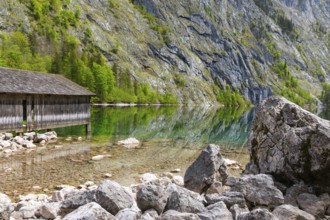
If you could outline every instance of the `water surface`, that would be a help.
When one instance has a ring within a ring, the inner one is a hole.
[[[70,127],[56,130],[60,138],[58,142],[49,144],[45,147],[40,147],[36,150],[30,152],[26,151],[9,156],[2,155],[0,163],[0,190],[14,197],[29,192],[52,191],[57,184],[70,184],[76,186],[90,180],[97,183],[103,179],[106,172],[113,175],[112,179],[117,181],[127,186],[137,181],[139,174],[149,172],[160,174],[179,168],[181,176],[185,170],[207,145],[211,143],[221,145],[222,153],[225,157],[236,160],[244,165],[248,160],[247,151],[244,147],[250,129],[254,114],[253,110],[244,113],[243,109],[192,108],[173,106],[146,106],[142,107],[93,107],[91,116],[92,124],[92,141],[74,141],[80,136],[84,137],[86,127],[82,126]],[[134,137],[141,141],[140,147],[136,149],[128,149],[115,143],[119,140],[123,140],[129,137]],[[91,161],[92,157],[100,154],[109,154],[113,157],[97,161]],[[67,137],[72,137],[72,141],[66,141]],[[40,189],[32,188],[40,185]]]

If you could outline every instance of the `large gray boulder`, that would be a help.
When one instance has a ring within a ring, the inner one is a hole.
[[[99,186],[96,191],[96,202],[102,206],[105,209],[112,214],[115,215],[122,209],[127,208],[131,208],[134,203],[134,201],[132,197],[128,191],[126,189],[116,182],[108,180],[104,180]]]
[[[235,186],[230,189],[234,191],[240,192],[244,195],[245,199],[249,202],[250,206],[257,206],[257,205],[274,207],[280,205],[284,203],[284,198],[282,192],[275,187],[272,179],[269,175],[261,174],[256,175],[245,175],[241,176]]]
[[[172,191],[168,199],[167,204],[165,208],[166,212],[168,210],[174,210],[179,212],[196,213],[203,212],[207,211],[203,203],[204,202],[204,198],[197,193],[188,190],[182,187],[173,185],[173,189],[170,191]]]
[[[62,219],[65,220],[90,220],[94,219],[101,220],[113,220],[118,219],[109,213],[98,204],[94,202],[91,202],[80,207],[67,215]]]
[[[283,98],[277,97],[270,97],[261,104],[257,111],[253,126],[249,137],[248,146],[250,150],[250,162],[247,166],[248,171],[254,173],[264,173],[273,175],[275,179],[288,185],[299,182],[299,180],[303,180],[307,184],[317,186],[322,191],[330,192],[330,122],[322,119]]]
[[[188,168],[184,176],[184,186],[188,189],[200,193],[205,192],[209,187],[212,183],[219,181],[224,183],[227,177],[228,177],[226,164],[220,152],[220,146],[210,144]]]
[[[95,190],[88,190],[86,191],[81,192],[79,191],[74,191],[70,193],[67,194],[65,200],[62,202],[61,209],[75,209],[86,204],[97,201],[95,196],[96,192]]]
[[[136,197],[137,204],[139,208],[143,211],[150,209],[154,209],[160,214],[162,213],[166,205],[169,194],[162,186],[154,185],[145,185],[147,186],[142,186],[137,193]]]
[[[275,208],[275,209],[272,213],[280,220],[298,220],[296,219],[303,220],[315,220],[315,217],[312,215],[298,208],[288,204],[284,204]]]

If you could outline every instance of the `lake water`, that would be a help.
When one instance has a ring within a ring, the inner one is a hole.
[[[192,108],[173,106],[146,106],[142,107],[93,107],[91,116],[92,122],[92,141],[74,141],[80,136],[84,137],[85,131],[85,126],[70,127],[56,130],[60,138],[57,143],[52,143],[33,151],[25,151],[8,157],[2,156],[0,162],[0,191],[7,193],[13,197],[30,192],[51,192],[57,184],[70,184],[76,186],[90,180],[97,183],[103,179],[106,173],[112,174],[111,179],[128,186],[136,182],[141,173],[151,172],[159,175],[163,173],[177,169],[182,170],[179,174],[183,175],[185,170],[207,145],[211,143],[220,145],[224,156],[239,161],[243,166],[249,159],[245,145],[254,115],[254,110],[249,111],[220,108]],[[141,141],[141,146],[136,149],[128,149],[115,143],[129,137],[134,137]],[[91,161],[92,156],[109,153],[112,158],[106,158],[100,161]],[[72,137],[72,141],[66,141],[67,137]]]

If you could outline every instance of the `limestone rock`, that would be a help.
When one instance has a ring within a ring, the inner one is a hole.
[[[140,182],[142,183],[146,183],[157,180],[158,178],[155,174],[149,173],[145,173],[141,175],[140,178]]]
[[[10,141],[2,140],[0,142],[0,146],[3,148],[9,148],[11,146],[11,142]]]
[[[184,176],[184,186],[188,189],[200,193],[205,192],[211,184],[217,181],[224,182],[228,175],[226,166],[224,161],[220,152],[220,147],[216,145],[209,145],[189,167],[186,172]]]
[[[138,210],[130,208],[126,208],[121,210],[120,210],[115,217],[119,220],[140,220],[141,216],[141,212]]]
[[[104,180],[99,186],[96,191],[96,202],[102,206],[105,209],[112,214],[115,215],[122,209],[127,208],[131,208],[134,202],[133,198],[131,196],[128,191],[119,184],[113,181],[108,180]]]
[[[91,219],[106,220],[115,220],[116,218],[112,215],[109,213],[98,204],[94,202],[91,202],[80,207],[67,215],[62,219],[65,220],[87,220]]]
[[[57,203],[48,203],[50,204],[46,204],[40,207],[39,212],[42,217],[46,219],[55,219],[57,216],[58,211],[59,213],[60,205]]]
[[[62,209],[75,209],[88,203],[95,202],[96,198],[95,197],[96,191],[94,190],[88,190],[86,191],[81,192],[77,191],[74,191],[66,195],[65,199],[62,203]]]
[[[11,214],[14,210],[14,207],[12,205],[8,204],[0,204],[0,218],[1,220],[5,220],[9,219]]]
[[[141,220],[153,220],[158,218],[158,216],[159,216],[157,211],[152,209],[148,209],[150,210],[145,211],[141,217]]]
[[[296,201],[296,199],[299,195],[303,193],[307,193],[311,192],[311,189],[308,187],[302,182],[299,183],[294,185],[286,189],[285,195],[284,198],[285,199],[284,203],[286,204],[290,204],[293,206],[297,206],[298,208],[298,205]]]
[[[231,213],[223,202],[218,202],[218,203],[211,205],[207,207],[208,212],[198,213],[199,218],[203,220],[215,220],[219,219],[224,220],[233,220],[233,217]]]
[[[301,193],[297,198],[297,202],[300,208],[305,211],[315,216],[325,217],[324,216],[325,212],[327,207],[324,200],[321,199],[316,196],[316,195],[308,193]]]
[[[47,142],[48,140],[48,139],[47,135],[43,134],[36,134],[35,139],[34,137],[34,142],[37,143],[39,143],[43,141]]]
[[[232,191],[237,191],[242,193],[247,201],[253,206],[260,205],[270,206],[272,207],[280,205],[284,203],[284,198],[282,192],[275,187],[272,179],[269,175],[261,174],[256,175],[244,175],[240,177],[238,183],[232,187]]]
[[[0,204],[10,204],[11,202],[11,200],[6,194],[0,193]]]
[[[163,187],[155,185],[145,185],[147,186],[142,186],[137,193],[137,199],[136,199],[138,207],[143,211],[150,209],[155,209],[160,215],[164,209],[166,205],[167,200],[169,196],[167,192]]]
[[[280,220],[298,220],[296,219],[303,220],[315,220],[315,217],[312,215],[298,208],[288,204],[284,204],[275,208],[275,209],[272,213]]]
[[[180,212],[173,210],[169,210],[164,213],[157,219],[162,220],[200,220],[200,217],[199,219],[198,215],[191,213]]]
[[[203,203],[204,200],[203,197],[196,193],[188,190],[182,187],[177,186],[173,186],[173,189],[169,196],[165,210],[175,210],[184,213],[184,212],[193,213],[205,212],[207,210],[206,209]]]
[[[278,218],[266,209],[258,208],[248,213],[244,213],[240,214],[237,218],[237,220],[279,220]]]
[[[121,145],[127,148],[134,148],[139,146],[140,145],[140,141],[135,138],[127,138],[129,139],[122,140],[117,142],[118,145]]]
[[[240,205],[237,204],[233,205],[231,208],[230,206],[230,211],[232,214],[234,220],[237,220],[239,215],[243,214],[244,213],[249,213],[249,209],[247,207],[243,208],[242,208],[238,206]]]
[[[221,201],[225,203],[228,208],[236,204],[240,206],[238,207],[244,208],[247,206],[245,200],[244,195],[240,192],[225,192],[223,193],[217,193],[206,195],[205,197],[208,204],[214,204]]]
[[[297,105],[283,98],[277,97],[271,97],[263,102],[257,111],[256,116],[249,139],[248,144],[250,151],[251,162],[247,166],[247,170],[253,173],[265,173],[273,175],[276,180],[289,184],[297,183],[302,180],[309,185],[318,186],[323,191],[330,192],[330,157],[330,122],[322,119],[315,115],[304,110]]]

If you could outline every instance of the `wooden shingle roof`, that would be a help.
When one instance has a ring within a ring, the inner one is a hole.
[[[87,96],[91,96],[96,95],[83,87],[69,80],[63,76],[56,74],[49,74],[30,71],[14,69],[4,68],[0,67],[0,93],[5,93],[28,94],[36,94],[59,95],[70,95]]]

